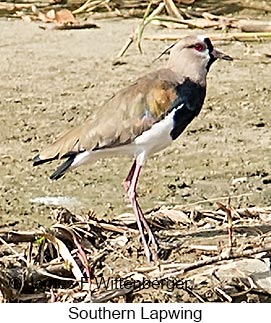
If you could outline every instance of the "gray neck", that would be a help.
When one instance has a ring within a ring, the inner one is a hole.
[[[206,78],[208,71],[206,67],[208,65],[209,57],[206,57],[206,59],[191,59],[188,53],[182,52],[181,56],[177,53],[173,53],[170,55],[167,67],[174,72],[176,76],[178,81],[181,82],[184,78],[188,78],[192,81],[201,85],[202,86],[206,86]]]
[[[188,78],[192,81],[201,85],[205,87],[206,85],[206,77],[208,72],[205,66],[200,66],[200,67],[195,64],[190,64],[186,65],[180,64],[176,64],[176,62],[175,61],[173,65],[169,60],[168,66],[167,67],[171,70],[173,71],[177,78],[177,80],[180,84],[185,78]]]

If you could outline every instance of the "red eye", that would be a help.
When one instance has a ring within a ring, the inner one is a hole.
[[[198,43],[194,45],[194,48],[198,51],[202,51],[206,48],[205,47],[203,44],[199,43]]]

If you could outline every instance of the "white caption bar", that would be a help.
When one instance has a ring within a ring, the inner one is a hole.
[[[269,317],[270,304],[254,304],[250,303],[232,304],[222,304],[218,303],[198,304],[181,303],[175,304],[152,303],[140,304],[114,303],[109,304],[79,303],[70,304],[56,303],[51,304],[0,304],[0,308],[1,318],[13,322],[28,323],[59,322],[63,323],[70,322],[110,322],[114,321],[119,322],[128,320],[149,323],[185,322],[222,323],[242,322],[251,323],[267,320]]]

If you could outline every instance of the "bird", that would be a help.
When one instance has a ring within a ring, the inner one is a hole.
[[[65,160],[50,177],[53,181],[61,178],[66,172],[76,168],[81,165],[95,162],[101,158],[120,157],[125,155],[133,158],[132,166],[123,184],[134,212],[145,254],[149,263],[159,261],[159,244],[146,219],[139,204],[137,196],[137,186],[140,173],[145,162],[148,157],[164,149],[177,139],[185,129],[200,112],[206,96],[206,77],[212,64],[218,59],[229,60],[233,58],[214,48],[212,42],[208,37],[200,35],[190,35],[182,38],[165,50],[169,55],[166,65],[137,79],[127,87],[119,91],[103,104],[94,116],[69,130],[46,147],[37,155],[33,159],[33,166],[39,165],[61,159]]]

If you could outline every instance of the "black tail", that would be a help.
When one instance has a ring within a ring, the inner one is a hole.
[[[50,179],[55,180],[56,180],[62,177],[71,165],[73,162],[76,156],[77,155],[72,155],[62,164],[58,167],[56,171],[50,176]]]
[[[58,159],[58,155],[52,158],[44,159],[40,159],[40,156],[38,155],[34,157],[33,160],[33,166],[41,165],[42,164],[53,161],[54,160]]]
[[[70,152],[60,157],[63,158],[68,158],[64,163],[60,165],[57,169],[50,177],[50,179],[56,180],[60,178],[61,178],[71,165],[73,162],[77,154],[77,152]],[[58,155],[52,158],[45,159],[41,159],[39,155],[38,155],[33,158],[33,166],[41,165],[45,163],[50,162],[54,160],[58,159],[59,156]]]

